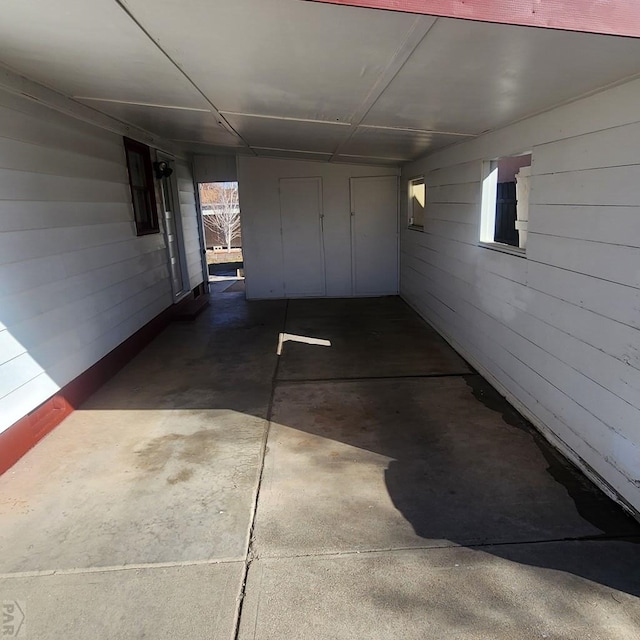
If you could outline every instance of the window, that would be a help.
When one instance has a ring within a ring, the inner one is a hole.
[[[424,220],[426,200],[426,187],[424,177],[420,177],[409,180],[408,203],[409,208],[408,213],[408,221],[409,227],[420,230],[424,229]]]
[[[133,208],[137,235],[143,235],[159,232],[159,227],[149,146],[124,137],[124,143],[126,154]]]
[[[531,167],[531,153],[517,156],[504,157],[485,163],[482,190],[482,197],[480,243],[504,250],[523,252],[526,248],[528,220]]]

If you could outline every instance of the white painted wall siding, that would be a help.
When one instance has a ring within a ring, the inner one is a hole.
[[[11,94],[0,92],[0,432],[6,429],[92,365],[172,303],[164,234],[136,237],[122,137]],[[188,167],[180,165],[181,201],[188,247],[193,254],[193,186],[188,187]],[[190,281],[195,282],[202,271],[192,258],[189,269]]]
[[[428,188],[425,233],[403,228],[401,235],[401,295],[415,308],[564,451],[636,510],[640,510],[640,164],[637,150],[640,146],[640,81],[633,81],[442,151],[404,167],[402,219],[406,221],[407,179],[425,173]],[[532,150],[532,188],[526,258],[478,247],[482,161]]]
[[[284,298],[283,284],[284,280],[280,228],[280,201],[278,189],[280,178],[320,177],[322,181],[323,229],[326,282],[326,297],[348,297],[352,295],[351,262],[350,177],[397,175],[400,171],[395,168],[307,161],[260,158],[240,156],[238,160],[238,172],[247,294],[248,298]],[[390,212],[391,217],[396,215],[395,210]]]

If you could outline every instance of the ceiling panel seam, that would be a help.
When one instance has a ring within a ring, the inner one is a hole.
[[[294,149],[273,147],[257,146],[254,145],[252,148],[256,150],[267,151],[274,151],[296,153],[308,153],[318,155],[330,156],[333,154],[330,152],[314,151],[308,150]]]
[[[216,118],[219,124],[224,127],[227,131],[238,137],[247,147],[251,149],[248,143],[224,117],[213,103],[208,97],[192,79],[180,65],[176,62],[136,17],[127,5],[125,0],[113,0],[123,11],[170,62],[187,80],[205,100],[211,106],[213,114]]]
[[[310,124],[322,124],[345,127],[350,127],[350,123],[346,122],[338,121],[323,120],[304,118],[300,118],[288,116],[280,116],[260,114],[247,113],[228,111],[220,111],[221,114],[232,116],[236,116],[261,119],[266,119],[282,121],[307,123]]]
[[[211,113],[210,109],[173,105],[169,105],[152,103],[124,100],[117,99],[99,98],[88,96],[73,95],[73,100],[80,100],[92,102],[102,102],[132,106],[138,106],[158,108],[174,110],[178,110],[194,112]]]
[[[339,157],[352,158],[359,158],[363,159],[366,158],[374,160],[386,160],[398,162],[409,162],[412,160],[409,158],[403,158],[383,156],[366,155],[354,154],[342,153]]]
[[[363,101],[353,114],[351,120],[351,125],[347,134],[336,148],[331,159],[335,159],[354,134],[357,128],[365,117],[407,62],[413,53],[425,38],[438,20],[421,16],[413,22],[404,40],[393,55],[385,69],[378,77]]]
[[[477,134],[466,133],[446,131],[414,128],[410,127],[379,125],[361,124],[357,126],[361,129],[368,129],[377,130],[394,131],[414,133],[425,134],[433,134],[454,136],[467,137],[477,137]]]
[[[201,144],[207,146],[218,146],[223,148],[234,149],[246,149],[247,147],[239,144],[235,145],[229,145],[218,143],[203,142],[202,140],[187,138],[180,137],[176,137],[171,139],[172,141],[180,143],[190,143]]]

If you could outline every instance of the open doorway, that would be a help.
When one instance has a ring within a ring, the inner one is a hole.
[[[244,269],[242,249],[242,235],[238,188],[238,182],[209,182],[199,184],[199,192],[205,236],[206,255],[211,289],[215,292],[244,292]]]

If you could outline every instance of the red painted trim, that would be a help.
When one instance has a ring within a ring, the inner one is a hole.
[[[48,400],[22,419],[0,434],[0,474],[4,473],[40,440],[52,430],[74,410],[74,409],[60,392]]]
[[[66,399],[73,407],[77,408],[132,359],[164,329],[170,322],[175,311],[175,305],[166,309],[91,367],[65,386],[61,391]]]
[[[309,0],[309,1],[437,16],[506,24],[633,37],[640,37],[640,0],[634,0]]]
[[[40,440],[49,433],[101,386],[126,364],[168,325],[175,311],[173,306],[166,309],[91,367],[64,387],[59,392],[9,428],[0,434],[0,474],[4,473]]]

